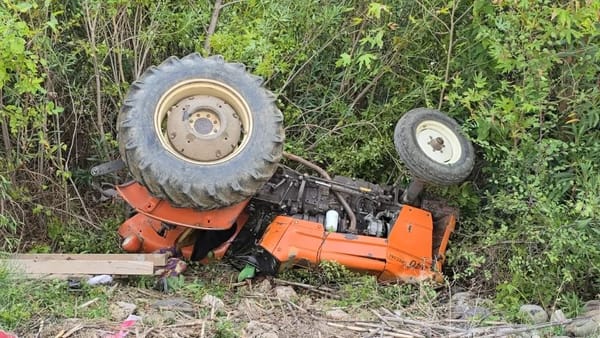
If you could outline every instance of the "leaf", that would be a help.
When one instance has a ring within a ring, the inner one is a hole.
[[[363,19],[359,17],[353,17],[351,21],[352,21],[352,26],[355,26],[361,24],[363,21]]]
[[[242,269],[238,275],[238,279],[237,277],[238,282],[244,281],[244,280],[253,278],[254,277],[256,272],[256,268],[252,265],[249,264],[245,264],[247,265]]]
[[[21,2],[17,4],[16,3],[15,7],[19,12],[24,13],[31,9],[33,6],[33,4],[28,2]]]
[[[338,67],[345,67],[351,64],[351,56],[347,53],[343,53],[339,56],[341,57],[336,61],[335,66]]]
[[[359,69],[361,69],[363,65],[364,66],[368,69],[371,69],[371,63],[372,61],[377,59],[377,56],[369,53],[367,53],[362,55],[358,58]]]
[[[369,17],[373,17],[377,19],[380,19],[382,11],[389,13],[389,10],[388,6],[375,2],[369,3],[369,7],[367,12],[367,16]]]

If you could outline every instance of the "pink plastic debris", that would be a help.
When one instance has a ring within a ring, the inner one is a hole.
[[[130,328],[135,325],[138,320],[141,320],[141,317],[134,315],[129,315],[121,324],[119,332],[113,335],[106,336],[106,338],[122,338],[126,337],[129,332],[129,328]],[[4,338],[2,337],[0,336],[0,338]]]
[[[0,330],[0,338],[18,338],[15,335],[8,333],[4,331]]]

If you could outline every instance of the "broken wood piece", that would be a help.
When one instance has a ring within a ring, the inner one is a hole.
[[[119,260],[122,261],[148,261],[153,263],[157,267],[166,265],[167,258],[165,254],[15,254],[17,255],[10,256],[9,259],[26,260],[57,260],[80,261],[104,261],[108,260],[115,261]]]
[[[77,274],[88,274],[99,275],[103,274],[116,275],[154,275],[154,264],[150,261],[101,260],[88,261],[82,260],[60,260],[44,259],[40,260],[22,259],[11,259],[3,261],[7,268],[16,273],[21,273],[27,275],[55,275],[60,274],[64,275]]]

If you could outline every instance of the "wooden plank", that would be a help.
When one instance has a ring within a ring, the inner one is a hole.
[[[92,261],[78,260],[56,260],[44,259],[40,260],[20,259],[12,259],[4,261],[8,269],[12,269],[15,273],[34,274],[38,275],[43,274],[92,274],[97,275],[101,274],[130,275],[154,275],[154,266],[152,262],[148,261],[134,261],[112,260],[101,261],[99,260]]]
[[[167,258],[165,254],[18,254],[9,257],[10,259],[25,260],[54,260],[83,261],[104,261],[108,260],[112,261],[116,261],[120,260],[125,261],[147,261],[151,262],[156,266],[165,266]]]

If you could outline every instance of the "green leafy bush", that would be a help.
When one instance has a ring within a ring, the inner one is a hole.
[[[214,35],[206,36],[213,5],[204,1],[93,0],[60,2],[4,0],[0,5],[0,125],[2,132],[0,175],[0,229],[2,248],[29,248],[46,241],[52,250],[110,251],[109,245],[95,245],[90,239],[95,231],[105,233],[114,227],[115,205],[95,202],[94,182],[87,171],[92,165],[117,156],[115,120],[127,86],[147,68],[171,55],[182,56],[194,51],[208,54],[203,46],[208,38],[213,53],[223,54],[228,61],[245,63],[251,72],[264,77],[266,86],[276,92],[286,120],[287,150],[314,160],[332,172],[390,184],[408,181],[407,171],[398,160],[391,140],[395,123],[404,112],[419,106],[437,107],[458,120],[477,147],[478,161],[470,182],[450,188],[429,188],[461,208],[461,221],[450,247],[448,273],[453,283],[497,289],[497,301],[511,311],[521,302],[577,304],[576,298],[588,299],[600,291],[599,169],[600,99],[598,82],[600,59],[598,1],[487,1],[483,0],[293,1],[224,1]],[[16,238],[28,238],[27,243],[17,243]],[[113,184],[124,178],[108,177]]]

